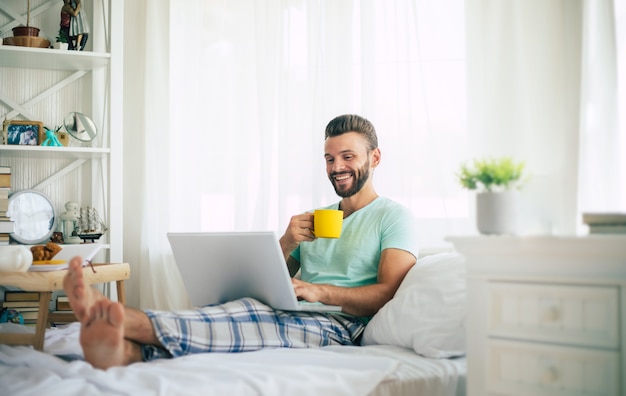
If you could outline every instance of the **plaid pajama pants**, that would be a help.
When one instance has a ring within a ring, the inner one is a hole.
[[[308,348],[337,344],[346,345],[354,345],[365,328],[365,321],[360,318],[331,313],[307,312],[293,312],[276,310],[250,297],[223,304],[176,312],[146,311],[158,338],[163,348],[151,345],[142,345],[142,353],[144,361],[162,358],[178,357],[188,354],[212,352],[244,352],[273,347]]]

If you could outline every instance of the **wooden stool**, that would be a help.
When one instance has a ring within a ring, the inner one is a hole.
[[[63,288],[63,280],[68,271],[63,269],[58,271],[34,272],[0,272],[0,285],[17,287],[25,291],[39,292],[39,307],[35,334],[11,333],[0,333],[0,344],[17,345],[32,345],[37,350],[43,351],[45,332],[49,320],[53,320],[49,312],[49,303],[51,299],[52,292]],[[83,273],[86,284],[90,285],[115,281],[117,288],[117,297],[119,302],[125,304],[124,280],[130,277],[130,268],[128,263],[118,263],[116,264],[94,264],[95,272],[88,266],[83,268]]]

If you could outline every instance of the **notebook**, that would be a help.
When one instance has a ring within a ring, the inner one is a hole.
[[[54,271],[68,268],[70,260],[75,256],[80,256],[83,260],[83,266],[88,265],[94,258],[104,245],[100,243],[84,243],[82,244],[69,244],[61,245],[62,249],[54,256],[52,260],[36,262],[35,260],[28,270],[29,271],[33,272],[42,271]]]
[[[191,302],[195,306],[223,303],[245,297],[254,298],[276,309],[294,311],[340,312],[342,307],[299,301],[296,297],[278,239],[274,232],[227,232],[223,233],[167,233],[177,265]]]

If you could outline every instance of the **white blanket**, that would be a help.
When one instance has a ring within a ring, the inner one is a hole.
[[[234,395],[367,395],[381,382],[392,375],[398,364],[391,358],[340,353],[331,349],[267,349],[255,352],[234,354],[199,354],[176,359],[139,363],[126,367],[113,368],[106,371],[95,369],[89,364],[81,360],[66,361],[54,355],[81,355],[78,345],[78,324],[47,330],[45,348],[46,354],[27,347],[12,347],[0,344],[0,393],[10,395]]]

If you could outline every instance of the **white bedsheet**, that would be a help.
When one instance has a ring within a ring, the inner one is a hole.
[[[176,359],[139,363],[126,367],[113,368],[105,371],[95,369],[82,360],[65,361],[53,355],[82,355],[78,343],[78,323],[62,328],[49,329],[46,335],[45,354],[28,347],[0,345],[0,394],[15,395],[249,395],[391,395],[457,395],[459,389],[463,389],[464,361],[424,359],[407,349],[388,346],[354,347],[331,347],[316,349],[268,349],[249,353],[227,354],[199,354]]]
[[[373,345],[357,347],[329,347],[325,349],[341,352],[343,356],[372,356],[392,358],[398,365],[368,396],[387,396],[391,395],[398,396],[464,396],[466,392],[466,357],[447,359],[438,359],[426,358],[418,355],[411,349],[389,345]]]

